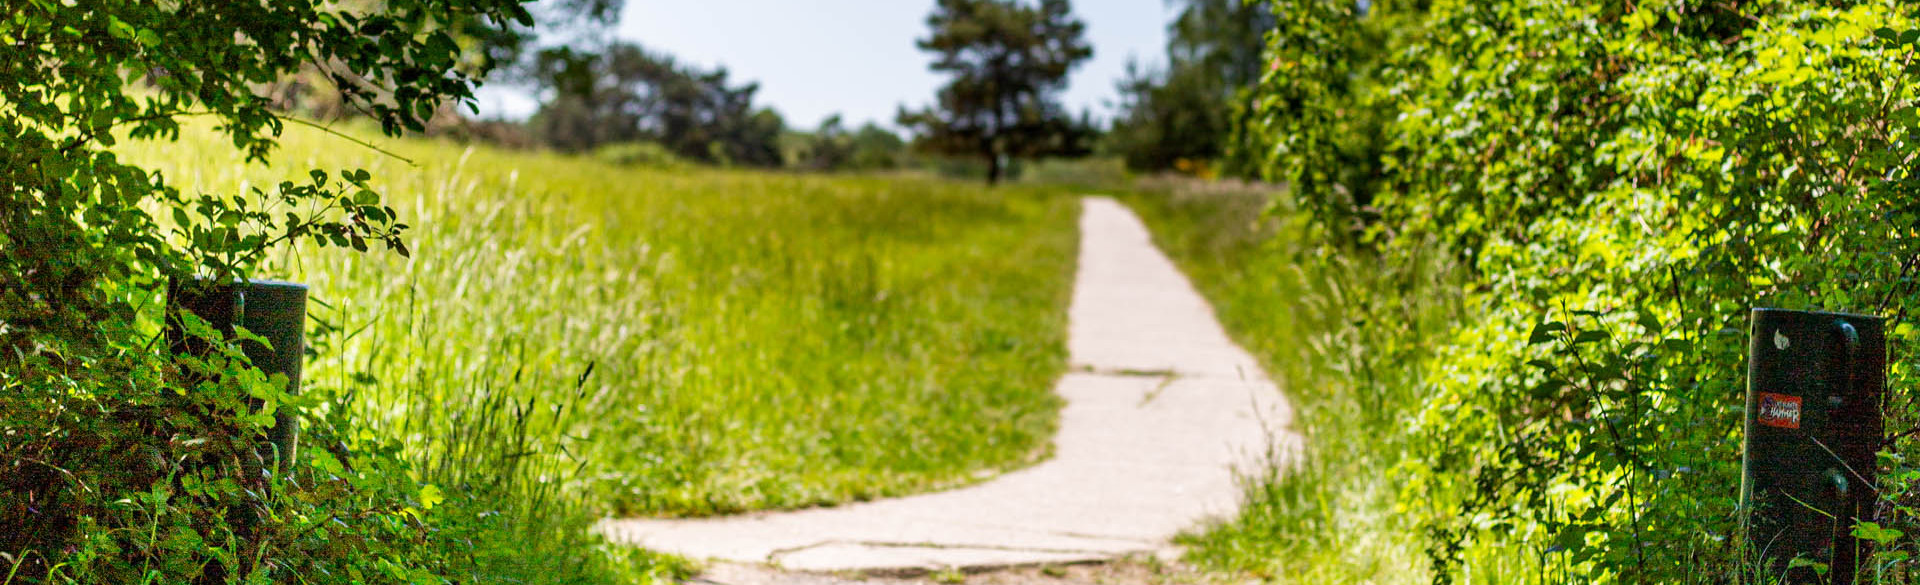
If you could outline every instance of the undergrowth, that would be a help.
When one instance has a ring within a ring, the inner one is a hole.
[[[1911,4],[1876,0],[1741,2],[1526,0],[1445,2],[1270,0],[1281,24],[1268,41],[1269,72],[1255,89],[1246,151],[1272,181],[1285,182],[1323,245],[1305,246],[1307,267],[1242,258],[1249,275],[1228,275],[1279,305],[1313,307],[1316,296],[1261,282],[1294,271],[1339,271],[1321,280],[1347,287],[1324,312],[1355,320],[1354,367],[1329,366],[1337,380],[1386,389],[1388,420],[1354,441],[1391,464],[1324,480],[1362,485],[1386,474],[1396,525],[1360,525],[1359,547],[1328,553],[1373,559],[1366,541],[1404,539],[1435,583],[1769,583],[1790,563],[1746,542],[1741,521],[1741,443],[1750,309],[1760,307],[1872,314],[1888,317],[1888,391],[1874,505],[1829,515],[1860,523],[1835,546],[1862,540],[1861,582],[1909,583],[1918,533],[1912,429],[1920,418],[1910,387],[1917,248],[1912,139],[1920,125],[1920,30]],[[1205,545],[1259,546],[1318,539],[1302,527],[1341,514],[1343,488],[1291,487],[1284,473],[1264,483],[1296,501],[1261,539],[1201,540]],[[1326,581],[1370,581],[1375,573],[1320,556]],[[1362,406],[1339,424],[1366,427],[1369,412]],[[1287,380],[1297,400],[1312,404],[1314,391]],[[1267,505],[1228,525],[1254,526]],[[1341,454],[1347,440],[1313,444]],[[1368,391],[1328,393],[1365,401]],[[1297,217],[1283,204],[1270,218]],[[1323,473],[1309,460],[1302,475]]]

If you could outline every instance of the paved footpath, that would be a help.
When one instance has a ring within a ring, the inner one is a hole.
[[[1104,196],[1085,199],[1078,273],[1070,314],[1069,344],[1073,366],[1055,389],[1065,400],[1051,460],[985,482],[949,491],[827,508],[691,520],[626,519],[606,521],[601,528],[614,540],[699,559],[768,564],[803,571],[957,569],[1103,560],[1121,555],[1164,553],[1174,535],[1235,511],[1240,494],[1234,470],[1256,471],[1271,448],[1291,449],[1299,439],[1287,429],[1292,414],[1279,391],[1247,353],[1228,339],[1209,307],[1165,255],[1154,247],[1144,226],[1127,208]]]

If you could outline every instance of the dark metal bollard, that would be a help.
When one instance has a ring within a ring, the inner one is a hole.
[[[214,284],[204,281],[169,283],[168,304],[193,313],[227,335],[232,335],[236,323],[270,342],[271,348],[250,341],[242,343],[242,350],[255,367],[270,375],[276,373],[286,375],[289,393],[297,393],[300,387],[306,313],[307,287],[301,284],[267,280],[253,280],[245,283]],[[279,462],[278,470],[284,473],[295,452],[298,438],[298,421],[291,410],[276,411],[275,424],[269,435],[272,452],[262,452],[263,460]],[[175,352],[205,353],[208,349],[195,340],[186,338],[178,323],[170,320],[168,330],[169,344]]]
[[[1746,543],[1765,575],[1783,575],[1788,583],[1816,582],[1852,583],[1858,562],[1866,557],[1865,544],[1850,536],[1856,522],[1873,518],[1877,496],[1876,455],[1883,438],[1881,404],[1885,389],[1886,347],[1881,317],[1754,308],[1752,312],[1741,502]],[[1831,571],[1823,580],[1809,567],[1787,568],[1796,556],[1828,565]]]

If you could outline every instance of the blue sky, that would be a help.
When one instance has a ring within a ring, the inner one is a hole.
[[[790,127],[810,129],[831,113],[841,112],[850,127],[871,120],[890,127],[899,104],[917,107],[930,103],[942,79],[926,68],[931,58],[914,46],[915,39],[926,36],[925,18],[934,6],[933,0],[627,0],[617,36],[705,67],[726,65],[734,82],[760,81],[759,101],[781,112]],[[1077,0],[1072,8],[1088,25],[1087,35],[1096,55],[1075,71],[1063,100],[1072,111],[1090,107],[1098,117],[1107,117],[1128,57],[1136,56],[1144,63],[1163,63],[1167,22],[1174,16],[1163,0]],[[528,98],[485,90],[481,97],[482,114],[525,115],[534,106]]]

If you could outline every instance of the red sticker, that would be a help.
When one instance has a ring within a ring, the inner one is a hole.
[[[1796,429],[1800,428],[1800,420],[1802,399],[1796,396],[1768,393],[1761,393],[1759,397],[1758,416],[1758,422],[1763,425],[1782,428]]]

